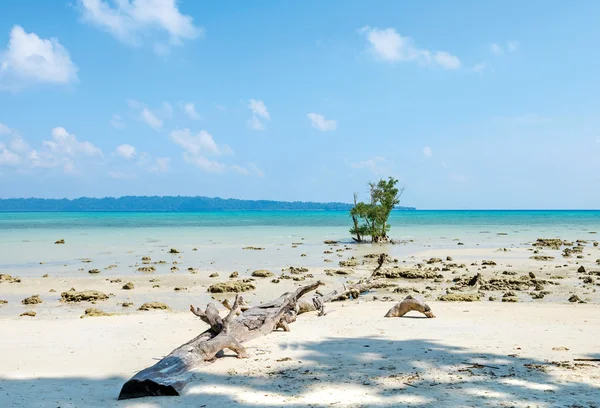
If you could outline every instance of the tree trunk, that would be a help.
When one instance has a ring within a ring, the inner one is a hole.
[[[288,324],[295,321],[298,308],[298,300],[305,294],[321,286],[321,281],[300,287],[296,291],[284,294],[279,298],[269,303],[256,306],[243,311],[243,298],[238,295],[227,316],[221,318],[214,304],[209,304],[204,312],[192,306],[191,311],[211,327],[195,338],[174,350],[167,356],[154,365],[139,372],[124,384],[119,395],[118,400],[150,396],[178,396],[191,378],[193,370],[214,360],[224,349],[228,348],[237,354],[238,358],[245,358],[249,356],[241,343],[269,333],[278,328],[289,331]]]

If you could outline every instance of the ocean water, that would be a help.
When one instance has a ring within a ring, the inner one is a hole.
[[[134,272],[133,264],[139,256],[151,255],[168,259],[167,250],[174,247],[186,254],[185,261],[207,270],[223,271],[240,269],[277,268],[291,265],[328,267],[332,265],[324,263],[323,240],[332,239],[353,244],[348,231],[351,221],[346,211],[241,211],[237,212],[181,213],[119,212],[19,213],[0,213],[0,273],[10,273],[18,269],[21,275],[56,272],[62,274],[75,273],[83,258],[91,258],[96,267],[105,267],[112,264],[120,265],[105,274],[121,275]],[[474,246],[485,248],[521,245],[541,237],[558,237],[571,240],[581,239],[600,240],[600,211],[395,211],[390,218],[391,230],[389,234],[393,239],[411,241],[408,245],[390,245],[384,248],[394,256],[405,257],[423,248],[456,248],[458,239],[467,247]],[[264,247],[264,251],[243,250],[244,245]],[[54,245],[54,241],[63,238],[66,245]],[[361,246],[360,250],[374,252],[370,246]],[[292,243],[302,243],[293,249]]]

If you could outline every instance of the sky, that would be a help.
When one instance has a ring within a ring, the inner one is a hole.
[[[287,1],[129,0],[5,0],[0,3],[0,198],[19,197],[71,198],[134,195],[201,195],[227,198],[351,202],[354,191],[366,198],[368,182],[391,176],[406,188],[401,203],[423,209],[600,209],[600,1],[419,1],[291,0]]]

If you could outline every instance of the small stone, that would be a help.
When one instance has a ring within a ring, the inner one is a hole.
[[[36,312],[34,311],[27,311],[22,313],[18,316],[22,317],[27,316],[31,317],[35,317],[36,316]]]
[[[152,273],[156,271],[156,268],[153,266],[143,266],[138,268],[137,271],[142,272],[148,273]]]
[[[185,287],[175,287],[174,290],[176,291],[180,291],[187,290],[187,288]]]
[[[151,257],[149,256],[144,256],[143,258],[142,256],[142,261],[151,261]]]
[[[98,269],[92,269],[87,272],[90,274],[99,274],[100,272],[100,270]]]
[[[129,282],[125,284],[122,287],[122,289],[127,290],[131,290],[135,288],[133,287],[135,287],[133,282]]]
[[[65,244],[65,240],[64,239],[60,239],[56,241],[55,240],[55,244]]]
[[[574,294],[569,297],[568,301],[573,303],[578,302],[582,302],[580,298],[576,295]]]
[[[254,270],[251,275],[254,277],[260,277],[262,278],[273,277],[274,275],[271,271],[265,270]]]
[[[214,278],[219,276],[219,273],[215,272],[209,275],[210,278]]]
[[[447,256],[446,259],[446,261],[450,262],[454,260],[453,259],[451,256]]]
[[[129,307],[133,306],[133,303],[131,302],[124,302],[120,305],[123,307]]]
[[[160,310],[170,310],[170,307],[164,303],[160,302],[146,302],[138,308],[139,311]]]
[[[85,309],[84,315],[80,316],[80,318],[93,317],[110,316],[114,315],[111,313],[107,313],[99,309],[95,308],[87,308],[89,309]]]
[[[468,302],[479,301],[481,296],[477,293],[469,294],[461,294],[455,293],[457,294],[445,294],[439,297],[438,300],[443,301],[449,301]]]
[[[586,271],[585,267],[584,266],[580,266],[577,271],[579,273],[585,273]]]
[[[37,304],[42,303],[42,299],[38,296],[40,295],[33,295],[33,296],[26,298],[22,300],[22,304],[27,305],[33,304]]]
[[[45,274],[41,277],[44,278],[48,278],[49,276],[49,274]]]
[[[171,248],[169,251],[170,254],[176,254],[180,253],[179,250],[175,249],[176,248]]]

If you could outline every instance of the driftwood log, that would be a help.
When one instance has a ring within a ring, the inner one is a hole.
[[[314,311],[317,311],[319,316],[323,316],[326,314],[325,309],[325,304],[330,302],[341,301],[351,299],[356,299],[362,294],[370,292],[373,289],[389,287],[391,284],[374,280],[377,274],[386,260],[387,256],[384,252],[378,256],[377,265],[368,279],[334,290],[326,294],[315,294],[312,298],[306,299],[300,299],[298,303],[298,314]]]
[[[402,317],[407,313],[411,311],[415,311],[419,312],[423,314],[428,318],[435,318],[435,316],[432,312],[430,307],[425,303],[415,298],[410,295],[408,295],[403,301],[398,303],[391,308],[384,317]]]
[[[249,357],[242,343],[269,333],[279,328],[289,332],[289,324],[295,321],[298,309],[298,300],[305,294],[321,286],[321,281],[297,288],[294,292],[286,293],[272,302],[249,308],[244,306],[242,297],[237,295],[233,307],[227,302],[229,312],[225,318],[221,318],[214,304],[209,304],[204,311],[191,305],[191,311],[211,327],[195,338],[179,347],[154,365],[139,372],[124,384],[119,395],[118,400],[150,396],[177,396],[189,382],[195,369],[213,360],[225,349],[230,349],[240,358]]]

